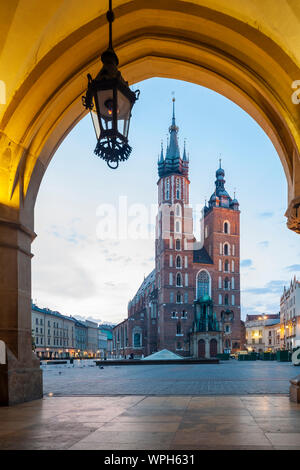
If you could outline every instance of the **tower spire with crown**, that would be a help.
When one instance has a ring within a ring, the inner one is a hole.
[[[184,143],[183,155],[181,159],[177,135],[179,130],[178,126],[176,125],[175,108],[175,99],[173,96],[172,103],[172,116],[171,125],[169,128],[169,137],[164,159],[162,156],[162,152],[158,164],[158,169],[159,177],[163,177],[172,174],[180,174],[188,176],[188,167],[189,163],[186,151],[186,143]]]

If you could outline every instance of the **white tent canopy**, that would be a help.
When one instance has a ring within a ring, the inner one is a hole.
[[[174,360],[183,359],[183,357],[176,354],[166,349],[162,349],[164,350],[159,351],[148,356],[143,358],[142,360]]]

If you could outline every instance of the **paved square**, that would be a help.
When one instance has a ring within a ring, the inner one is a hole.
[[[44,370],[43,378],[44,382],[44,392],[47,396],[50,392],[57,396],[84,395],[157,395],[212,395],[289,394],[289,380],[300,373],[300,367],[296,367],[289,363],[272,362],[266,361],[242,362],[235,360],[229,360],[217,364],[189,365],[141,365],[119,366],[107,366],[103,363],[104,369],[92,365],[92,361],[85,361],[85,366],[80,368],[76,365],[58,366],[48,365]]]

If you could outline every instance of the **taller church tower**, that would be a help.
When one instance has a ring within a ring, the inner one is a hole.
[[[158,213],[156,221],[156,285],[158,289],[158,350],[164,348],[180,352],[185,350],[184,340],[187,344],[187,336],[191,323],[187,320],[193,297],[191,282],[188,270],[191,266],[191,245],[194,241],[192,210],[189,206],[189,186],[190,182],[188,177],[189,165],[185,145],[181,156],[177,138],[178,130],[175,120],[175,99],[173,99],[173,111],[172,122],[169,128],[170,138],[165,155],[162,147],[158,165]]]

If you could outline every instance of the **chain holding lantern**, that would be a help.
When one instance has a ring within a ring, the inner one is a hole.
[[[132,91],[118,69],[119,60],[112,46],[112,23],[114,20],[114,15],[112,9],[112,0],[109,0],[109,10],[107,13],[107,19],[109,23],[109,47],[101,56],[102,68],[94,80],[88,73],[88,88],[85,96],[82,97],[83,104],[90,112],[97,140],[97,144],[94,153],[107,162],[108,166],[113,169],[118,168],[120,161],[126,161],[130,156],[132,149],[128,143],[128,137],[131,114],[132,109],[135,102],[139,97],[140,91]]]

